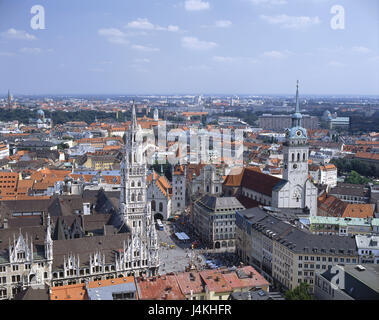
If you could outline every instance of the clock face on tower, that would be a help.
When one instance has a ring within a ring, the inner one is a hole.
[[[293,169],[297,169],[298,165],[297,167],[297,164],[294,164],[293,167]]]
[[[302,134],[302,131],[301,130],[297,130],[296,133],[296,134],[299,138]]]

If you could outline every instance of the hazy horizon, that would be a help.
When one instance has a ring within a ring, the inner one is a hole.
[[[26,95],[97,95],[101,94],[118,95],[188,95],[193,94],[220,95],[213,92],[230,92],[222,95],[295,95],[296,80],[300,80],[300,95],[356,95],[360,96],[379,95],[379,1],[363,0],[250,0],[147,0],[134,1],[114,0],[109,1],[91,0],[74,1],[42,0],[38,2],[44,12],[44,29],[33,29],[31,21],[36,14],[31,13],[31,8],[36,5],[35,0],[16,1],[4,0],[0,2],[0,69],[4,77],[0,77],[0,91]],[[338,11],[345,19],[334,20]],[[337,20],[340,28],[334,27]]]

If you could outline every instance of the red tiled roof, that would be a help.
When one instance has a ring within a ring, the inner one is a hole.
[[[162,276],[154,277],[147,279],[139,279],[138,284],[140,291],[140,298],[143,300],[183,300],[186,298],[181,291],[174,275],[166,275]]]
[[[254,170],[245,170],[241,182],[241,186],[258,192],[272,197],[272,190],[282,179],[277,178]]]
[[[220,293],[225,292],[232,291],[232,286],[229,284],[218,270],[205,270],[200,272],[200,275],[203,280],[208,288],[209,291],[217,292]]]
[[[375,209],[375,205],[373,204],[348,204],[346,207],[345,211],[343,213],[342,217],[358,218],[362,218],[373,217],[374,215]]]
[[[50,299],[53,300],[88,300],[88,296],[85,288],[85,284],[73,284],[75,285],[71,285],[52,287],[51,290]]]

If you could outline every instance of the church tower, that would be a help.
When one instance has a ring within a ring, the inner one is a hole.
[[[290,184],[290,200],[294,206],[291,207],[296,207],[305,208],[305,186],[308,179],[308,163],[309,147],[307,143],[307,133],[306,129],[302,127],[302,116],[300,112],[299,101],[299,83],[297,80],[296,101],[296,108],[295,112],[292,116],[292,127],[286,130],[286,139],[283,150],[284,156],[284,162],[283,179],[287,180]]]

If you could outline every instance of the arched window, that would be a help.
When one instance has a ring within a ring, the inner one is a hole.
[[[142,182],[138,181],[138,187],[141,187],[141,183]]]
[[[133,180],[131,183],[131,187],[135,187],[135,182]]]
[[[161,201],[159,204],[159,212],[162,212],[163,210],[163,204]]]
[[[151,209],[152,211],[156,211],[156,204],[155,200],[152,200],[151,203]]]
[[[306,161],[306,155],[307,154],[303,153],[303,161]]]
[[[135,202],[135,195],[133,192],[131,196],[131,201],[134,202]]]
[[[300,161],[300,153],[297,153],[297,161]]]
[[[138,194],[138,201],[142,201],[142,195],[140,194]]]
[[[292,152],[292,163],[294,160],[294,154]]]

